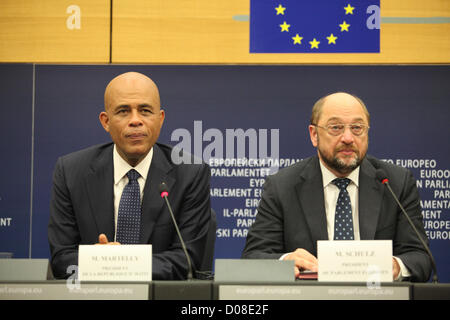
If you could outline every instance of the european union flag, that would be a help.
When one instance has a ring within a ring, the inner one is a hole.
[[[250,53],[367,53],[380,52],[380,0],[279,0],[275,1],[269,0],[251,0],[250,17]]]

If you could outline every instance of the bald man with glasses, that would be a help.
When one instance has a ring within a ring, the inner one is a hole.
[[[242,257],[253,259],[271,259],[294,260],[297,278],[302,270],[317,271],[317,240],[393,240],[393,254],[392,263],[394,280],[427,281],[431,273],[431,262],[426,252],[392,196],[386,192],[384,187],[376,176],[376,169],[383,169],[390,179],[391,187],[398,196],[407,213],[425,240],[427,238],[424,230],[419,196],[415,180],[410,171],[404,168],[387,163],[367,155],[370,123],[370,115],[363,101],[359,98],[347,93],[339,92],[324,97],[317,101],[313,107],[309,130],[311,142],[317,150],[317,156],[313,156],[284,169],[266,179],[255,222],[249,231]]]

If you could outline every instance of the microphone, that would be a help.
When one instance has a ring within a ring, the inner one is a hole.
[[[179,230],[178,225],[176,221],[170,204],[168,198],[169,193],[168,192],[168,188],[165,182],[162,182],[159,186],[159,191],[162,198],[164,198],[168,208],[174,225],[182,246],[182,248],[187,259],[188,265],[188,270],[187,279],[192,281],[193,277],[192,264],[183,239]]]
[[[418,238],[422,244],[431,260],[433,272],[432,283],[438,283],[438,280],[436,264],[433,256],[430,250],[425,241],[420,234],[410,218],[406,212],[404,208],[393,191],[389,183],[386,172],[382,169],[376,169],[376,175],[377,179],[379,179],[381,183],[387,187],[390,192],[403,213],[406,218],[408,222],[415,232]]]

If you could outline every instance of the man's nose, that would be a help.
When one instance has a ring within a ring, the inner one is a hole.
[[[345,127],[344,130],[344,131],[341,137],[341,140],[343,143],[350,144],[354,142],[354,136],[349,127]]]
[[[138,110],[133,109],[130,114],[131,118],[130,119],[129,125],[132,126],[139,126],[143,124],[141,117],[141,116]]]

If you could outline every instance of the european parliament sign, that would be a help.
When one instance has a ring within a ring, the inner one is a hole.
[[[178,66],[118,65],[46,65],[0,64],[0,98],[4,105],[0,119],[0,147],[4,152],[0,169],[0,252],[12,252],[15,258],[50,258],[47,232],[52,174],[58,156],[111,140],[98,121],[98,114],[103,110],[103,93],[108,82],[118,74],[132,70],[144,73],[154,79],[160,88],[161,102],[166,115],[159,141],[191,153],[211,166],[211,204],[217,215],[215,259],[238,259],[241,255],[248,230],[255,220],[264,182],[268,174],[315,154],[307,129],[313,104],[319,98],[333,92],[346,91],[361,97],[371,113],[369,153],[381,159],[410,169],[417,180],[426,232],[437,264],[440,282],[450,282],[450,159],[448,140],[450,129],[448,125],[450,93],[448,89],[450,66]],[[18,118],[22,127],[17,131]]]

